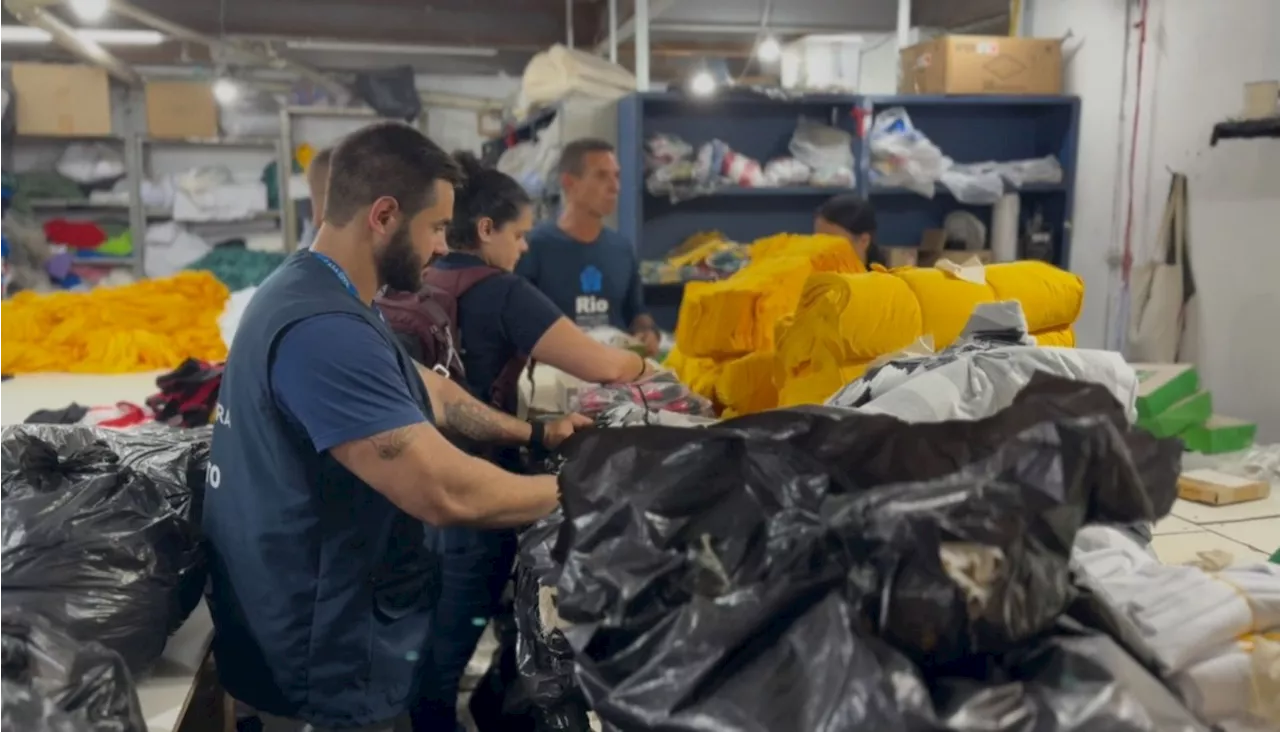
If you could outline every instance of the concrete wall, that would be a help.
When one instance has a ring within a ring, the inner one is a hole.
[[[1231,141],[1209,148],[1211,126],[1241,111],[1244,82],[1280,78],[1280,3],[1273,0],[1149,0],[1144,71],[1140,86],[1136,75],[1138,0],[1031,0],[1024,19],[1029,36],[1066,36],[1066,90],[1083,98],[1081,143],[1071,268],[1085,278],[1088,289],[1085,311],[1077,327],[1081,346],[1118,345],[1121,288],[1117,265],[1128,207],[1128,160],[1135,102],[1140,103],[1136,163],[1132,177],[1133,203],[1132,250],[1138,260],[1153,255],[1172,169],[1189,177],[1191,256],[1199,289],[1200,336],[1197,361],[1219,413],[1259,421],[1262,441],[1280,440],[1280,342],[1276,325],[1280,312],[1280,140]]]

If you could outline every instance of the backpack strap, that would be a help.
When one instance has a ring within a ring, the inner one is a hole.
[[[423,274],[423,283],[435,287],[452,295],[456,301],[472,287],[482,281],[503,273],[503,270],[488,266],[476,266],[456,269],[443,269],[435,267],[428,267]]]

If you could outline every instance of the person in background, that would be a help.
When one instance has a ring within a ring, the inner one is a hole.
[[[460,171],[451,157],[411,126],[379,122],[352,133],[335,150],[324,218],[312,250],[295,252],[258,288],[241,321],[224,372],[215,416],[202,524],[210,549],[209,605],[215,628],[213,648],[221,681],[231,697],[257,711],[266,732],[317,730],[389,731],[409,711],[439,587],[440,560],[426,545],[423,525],[501,528],[525,525],[549,514],[559,503],[555,478],[514,475],[455,448],[444,434],[492,444],[528,444],[540,433],[543,446],[554,446],[588,420],[570,417],[540,429],[483,405],[455,383],[413,362],[371,303],[380,287],[417,290],[423,262],[443,251]]]
[[[307,169],[306,173],[310,197],[312,215],[300,236],[300,248],[309,248],[314,241],[323,220],[325,202],[332,151],[332,147],[321,150],[315,153]]]
[[[655,322],[645,309],[636,248],[617,232],[604,227],[604,219],[615,212],[619,191],[619,165],[612,145],[599,139],[581,139],[569,143],[563,149],[557,169],[561,187],[562,209],[557,219],[539,224],[528,235],[528,254],[520,260],[517,272],[527,278],[567,316],[581,327],[609,325],[631,333],[643,342],[650,355],[657,354],[660,338]]]
[[[863,263],[869,268],[873,263],[883,264],[882,258],[874,242],[877,226],[875,209],[870,202],[854,194],[842,194],[829,199],[821,205],[816,213],[814,228],[815,233],[840,236],[848,240]]]
[[[468,388],[477,399],[498,401],[497,407],[510,414],[516,414],[516,384],[529,355],[588,382],[615,383],[637,380],[652,374],[649,362],[635,353],[601,344],[581,331],[560,309],[526,279],[512,273],[527,248],[525,237],[533,226],[532,200],[516,181],[499,171],[483,168],[473,154],[456,153],[466,181],[456,189],[455,213],[447,235],[451,252],[432,263],[425,278],[433,286],[448,288],[450,282],[474,282],[456,297],[462,357]],[[413,714],[413,729],[418,732],[455,730],[459,682],[483,632],[485,620],[495,615],[513,563],[517,544],[515,531],[450,527],[435,532],[442,561],[442,590],[433,620],[428,666],[420,683],[420,698]],[[515,472],[520,469],[519,450],[507,449],[489,454],[501,468]]]

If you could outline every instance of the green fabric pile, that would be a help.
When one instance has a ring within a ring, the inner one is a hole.
[[[233,243],[219,246],[187,267],[188,270],[204,270],[210,272],[221,281],[233,292],[258,285],[282,263],[287,255],[283,253],[254,251],[245,248],[243,244]]]
[[[1139,380],[1137,403],[1138,425],[1161,438],[1178,436],[1182,440],[1186,449],[1206,454],[1218,454],[1246,449],[1253,444],[1256,432],[1256,424],[1214,414],[1212,396],[1210,392],[1201,388],[1198,372],[1193,366],[1186,364],[1133,364]]]
[[[70,179],[55,172],[45,171],[32,171],[13,174],[13,184],[14,194],[11,206],[16,210],[26,212],[31,210],[32,201],[46,199],[57,199],[73,202],[87,201],[87,197],[80,185]]]

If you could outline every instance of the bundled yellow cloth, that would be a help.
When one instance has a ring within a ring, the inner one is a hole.
[[[994,265],[963,271],[908,267],[868,272],[846,239],[831,236],[779,234],[750,244],[751,262],[734,276],[715,283],[690,283],[686,287],[676,327],[676,347],[668,364],[680,379],[724,409],[725,415],[748,414],[776,407],[822,402],[851,380],[863,375],[872,362],[927,337],[938,350],[947,347],[959,336],[977,304],[1014,299],[1022,304],[1031,334],[1044,346],[1074,346],[1072,326],[1083,305],[1084,285],[1078,276],[1041,262],[1020,262]]]
[[[976,283],[937,268],[905,268],[859,275],[817,274],[808,279],[793,322],[777,345],[775,382],[778,386],[780,407],[820,402],[865,371],[875,359],[899,351],[924,336],[939,350],[948,346],[959,336],[977,304],[1013,299],[1021,302],[1030,330],[1041,346],[1074,346],[1071,327],[1083,304],[1083,282],[1077,276],[1041,262],[1017,262],[987,266]]]
[[[189,357],[212,361],[225,360],[226,350],[217,321],[230,294],[225,286],[207,271],[188,271],[164,278],[144,280],[126,286],[97,288],[88,292],[40,294],[22,292],[0,305],[0,347],[3,372],[11,374],[41,372],[120,373],[173,368]]]
[[[760,240],[751,246],[751,263],[726,280],[710,283],[690,283],[685,286],[675,335],[678,347],[688,357],[730,360],[739,356],[774,349],[776,325],[796,311],[806,281],[813,272],[864,272],[865,268],[848,242],[839,237],[823,235],[799,235],[783,234]]]

